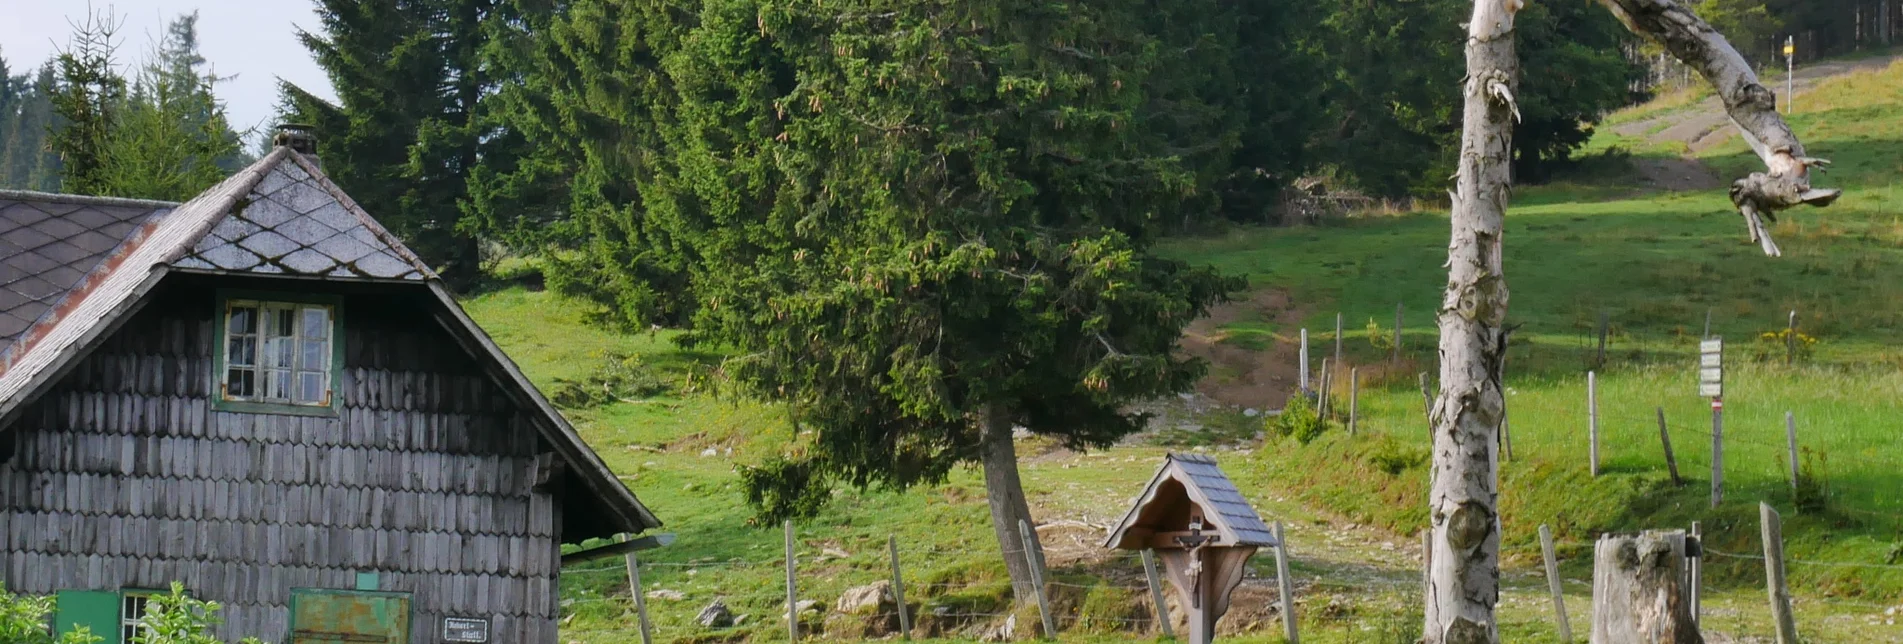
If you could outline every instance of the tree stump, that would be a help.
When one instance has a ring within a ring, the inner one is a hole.
[[[1604,535],[1596,544],[1591,644],[1704,644],[1693,616],[1686,589],[1687,539],[1683,531],[1648,531],[1638,535]]]

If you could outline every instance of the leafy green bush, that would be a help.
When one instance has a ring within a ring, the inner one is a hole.
[[[1372,465],[1391,476],[1397,476],[1408,470],[1424,466],[1428,463],[1430,454],[1428,450],[1417,446],[1405,444],[1388,436],[1380,436],[1365,454]]]
[[[590,408],[609,404],[618,401],[644,398],[672,392],[673,387],[660,376],[637,355],[607,353],[596,371],[580,381],[557,378],[549,399],[557,406],[570,409]]]
[[[148,596],[144,614],[140,618],[141,627],[129,644],[222,644],[210,631],[224,622],[217,614],[223,608],[217,602],[196,599],[186,594],[181,583],[173,581],[169,592]],[[263,644],[259,639],[245,637],[240,644]]]
[[[1827,465],[1828,455],[1805,448],[1803,452],[1803,465],[1799,470],[1794,493],[1794,503],[1801,513],[1820,514],[1828,509],[1830,495],[1824,470]]]
[[[1385,352],[1394,349],[1394,343],[1389,331],[1384,331],[1380,325],[1374,318],[1370,316],[1366,328],[1369,342],[1374,349]]]
[[[1306,394],[1298,392],[1289,398],[1280,414],[1269,417],[1265,423],[1266,431],[1275,436],[1292,437],[1303,444],[1307,444],[1327,431],[1333,423],[1329,420],[1318,417],[1314,405]]]
[[[1794,357],[1799,360],[1806,360],[1811,357],[1818,342],[1818,338],[1787,328],[1759,334],[1757,342],[1753,347],[1753,357],[1760,361],[1771,361],[1782,360],[1789,354],[1794,353]],[[1795,333],[1795,342],[1791,339]]]
[[[0,644],[95,644],[103,639],[92,634],[88,628],[82,627],[56,637],[52,634],[49,616],[54,610],[54,598],[15,595],[8,592],[0,584]]]

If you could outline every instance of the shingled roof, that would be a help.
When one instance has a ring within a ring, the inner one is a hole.
[[[216,224],[190,251],[173,262],[175,268],[205,271],[304,275],[340,278],[393,279],[420,281],[433,276],[429,268],[331,182],[317,179],[318,170],[300,154],[294,154],[261,175],[240,209]]]
[[[52,308],[143,222],[169,212],[177,203],[16,191],[0,191],[0,356],[4,356],[19,337]]]
[[[1214,458],[1206,455],[1173,453],[1168,455],[1134,505],[1111,531],[1104,545],[1110,548],[1140,549],[1147,547],[1152,534],[1182,529],[1192,515],[1201,515],[1206,523],[1205,531],[1221,535],[1215,545],[1269,547],[1276,544],[1273,534],[1233,483],[1218,467]]]
[[[428,292],[427,298],[439,304],[445,326],[496,372],[513,398],[546,421],[537,423],[545,438],[630,533],[662,525],[614,475],[569,424],[461,308],[434,272],[325,176],[312,159],[287,147],[281,147],[182,205],[17,192],[0,194],[15,223],[0,239],[35,254],[16,261],[9,252],[0,284],[0,308],[5,320],[31,319],[24,328],[7,334],[0,355],[0,433],[15,414],[129,316],[167,273],[176,272],[415,284]]]

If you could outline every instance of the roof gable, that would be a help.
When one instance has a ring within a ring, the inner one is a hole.
[[[1110,548],[1148,548],[1151,535],[1182,530],[1192,515],[1202,516],[1206,531],[1221,535],[1215,546],[1275,546],[1273,534],[1231,481],[1218,467],[1214,458],[1204,455],[1170,453],[1131,509],[1110,533],[1104,545]]]
[[[67,295],[89,273],[144,222],[164,216],[176,203],[16,191],[0,191],[0,355],[4,355],[20,336]]]
[[[264,171],[251,191],[171,266],[187,270],[273,275],[282,274],[338,278],[421,281],[433,276],[426,264],[374,220],[300,154],[290,154]]]

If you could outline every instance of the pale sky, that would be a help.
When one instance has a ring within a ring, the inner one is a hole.
[[[333,101],[335,97],[323,72],[296,38],[296,27],[315,30],[321,27],[313,11],[314,0],[94,0],[90,5],[96,10],[110,9],[120,22],[118,59],[123,66],[142,62],[163,34],[165,24],[178,15],[197,9],[201,52],[217,75],[236,77],[219,84],[215,92],[226,105],[234,128],[269,130],[278,99],[277,81],[281,78]],[[88,0],[0,0],[0,56],[4,56],[13,75],[33,70],[67,44],[72,23],[82,22],[88,10]]]

